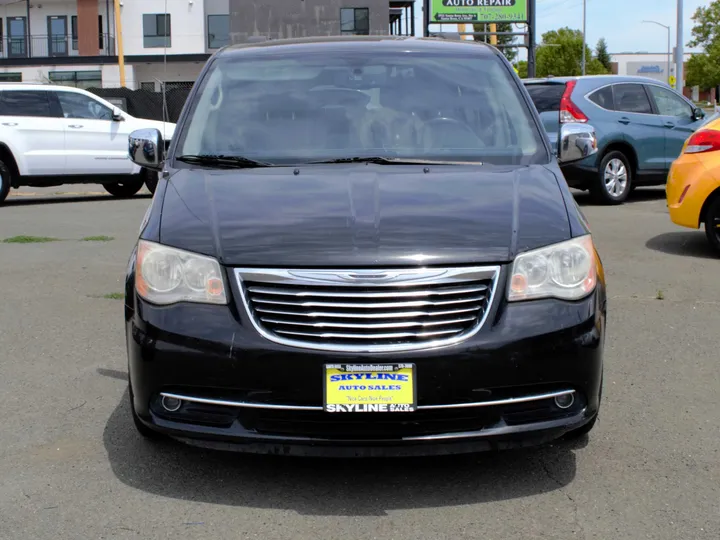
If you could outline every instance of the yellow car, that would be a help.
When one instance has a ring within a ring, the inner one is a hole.
[[[715,250],[720,254],[720,118],[705,125],[697,131],[685,142],[680,156],[673,162],[669,174],[666,189],[666,195],[671,221],[678,225],[698,230],[703,223],[708,240]]]

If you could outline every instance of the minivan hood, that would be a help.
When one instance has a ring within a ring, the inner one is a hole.
[[[515,253],[571,238],[568,214],[555,174],[543,166],[431,166],[425,173],[423,166],[353,164],[231,170],[181,169],[172,174],[164,196],[159,240],[164,244],[217,257],[224,264],[234,266],[267,267],[385,267],[427,264],[503,263],[513,259]]]

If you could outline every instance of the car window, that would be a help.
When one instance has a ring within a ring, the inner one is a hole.
[[[618,111],[634,113],[652,114],[652,107],[648,97],[642,85],[638,84],[618,84],[613,87],[615,110]]]
[[[683,117],[690,117],[693,113],[692,107],[684,100],[668,89],[653,85],[647,85],[655,101],[660,115],[668,116]]]
[[[547,163],[550,157],[531,111],[511,73],[496,55],[473,57],[466,54],[440,53],[407,54],[366,50],[312,54],[293,53],[282,56],[222,56],[213,62],[199,85],[199,92],[180,134],[178,155],[216,154],[235,155],[276,163],[292,163],[366,156],[473,161],[508,164],[537,162]]]
[[[71,92],[56,92],[65,118],[86,119],[112,120],[112,110],[96,100],[82,94]]]
[[[526,88],[539,113],[550,112],[559,112],[561,99],[565,90],[565,84],[527,84]]]
[[[3,91],[0,101],[0,115],[7,116],[48,117],[56,116],[52,114],[47,91],[20,91],[10,90],[8,91]]]
[[[595,91],[588,96],[589,100],[601,107],[608,110],[614,110],[614,105],[613,90],[611,86],[606,86]]]

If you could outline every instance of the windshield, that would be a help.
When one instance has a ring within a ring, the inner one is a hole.
[[[500,60],[495,56],[435,55],[424,53],[336,52],[268,57],[264,54],[250,58],[228,56],[216,58],[204,77],[179,142],[176,155],[237,156],[275,164],[302,163],[368,156],[377,157],[514,164],[546,163],[549,158],[537,127],[515,81]]]

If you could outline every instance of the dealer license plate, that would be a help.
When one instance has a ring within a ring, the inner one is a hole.
[[[413,412],[416,408],[415,364],[377,364],[369,365],[347,364],[325,364],[324,385],[324,410],[330,412]]]

